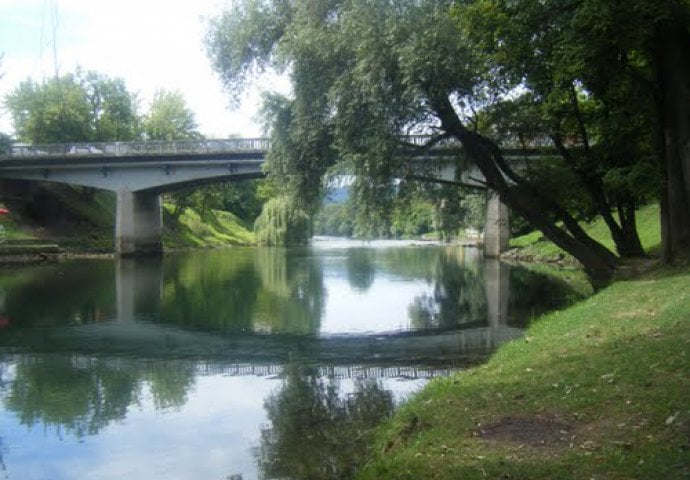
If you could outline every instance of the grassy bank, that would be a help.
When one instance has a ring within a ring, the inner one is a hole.
[[[510,240],[511,251],[506,255],[538,261],[543,260],[551,260],[574,261],[572,257],[554,244],[544,238],[541,232],[537,231]],[[637,211],[636,219],[638,232],[643,248],[648,252],[653,253],[659,249],[660,243],[659,208],[658,204],[652,204],[643,207]],[[599,217],[590,223],[582,225],[586,232],[605,246],[615,253],[615,247],[608,228],[603,220]]]
[[[189,208],[185,209],[176,221],[173,216],[174,205],[164,203],[164,226],[163,243],[165,248],[172,249],[194,247],[199,248],[218,247],[236,245],[251,245],[256,243],[255,235],[251,230],[251,226],[247,225],[234,215],[228,212],[213,210],[201,213]]]
[[[79,253],[111,253],[114,247],[115,197],[112,193],[104,191],[92,191],[87,197],[82,190],[63,186],[51,187],[41,196],[42,202],[15,202],[9,206],[10,214],[0,219],[5,231],[5,244],[57,244],[68,252]],[[211,210],[201,213],[187,207],[178,219],[172,214],[174,205],[163,203],[163,245],[169,249],[217,247],[235,245],[251,245],[257,243],[251,227],[229,212]]]
[[[657,479],[678,479],[690,477],[690,270],[678,271],[658,271],[642,279],[617,283],[572,308],[548,315],[535,322],[523,339],[505,345],[487,364],[430,384],[423,392],[406,403],[382,430],[372,458],[360,478],[515,479]]]

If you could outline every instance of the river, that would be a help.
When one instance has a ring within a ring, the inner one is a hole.
[[[394,407],[430,380],[483,360],[503,342],[519,337],[530,320],[541,313],[573,302],[580,296],[558,277],[483,259],[478,249],[407,242],[360,242],[319,239],[306,248],[240,248],[170,254],[159,260],[72,260],[54,264],[0,269],[0,477],[14,480],[109,479],[175,479],[348,478],[365,454],[372,426],[389,416]]]

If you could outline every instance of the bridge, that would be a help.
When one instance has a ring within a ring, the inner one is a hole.
[[[231,139],[95,143],[35,145],[14,145],[9,155],[0,156],[0,178],[62,183],[103,189],[116,192],[115,252],[123,256],[155,254],[162,252],[161,235],[162,226],[160,194],[188,187],[218,182],[258,178],[264,176],[263,165],[270,144],[267,138],[235,138]],[[440,143],[429,149],[422,149],[430,137],[423,135],[405,137],[405,143],[409,144],[415,171],[423,174],[413,176],[427,181],[450,182],[484,188],[482,174],[477,170],[464,171],[458,177],[453,159],[457,154],[460,145],[452,143]],[[487,256],[499,256],[508,246],[508,211],[495,194],[489,192],[485,236],[485,252]],[[514,151],[509,157],[524,159],[526,153]]]

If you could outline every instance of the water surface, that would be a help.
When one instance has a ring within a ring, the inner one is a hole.
[[[168,255],[163,260],[78,260],[49,265],[4,269],[0,275],[0,479],[164,479],[347,478],[365,453],[367,432],[398,403],[430,379],[486,358],[500,343],[519,336],[531,317],[574,300],[578,295],[557,278],[482,259],[477,249],[393,242],[324,242],[299,249],[247,248]]]

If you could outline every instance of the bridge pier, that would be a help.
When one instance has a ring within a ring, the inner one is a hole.
[[[156,193],[144,192],[118,191],[117,196],[115,236],[115,253],[121,256],[141,256],[160,255],[162,251],[162,225],[160,196]]]
[[[501,201],[497,192],[491,190],[487,190],[487,197],[486,220],[484,235],[484,256],[490,258],[496,258],[508,249],[509,241],[509,214],[507,206]]]

